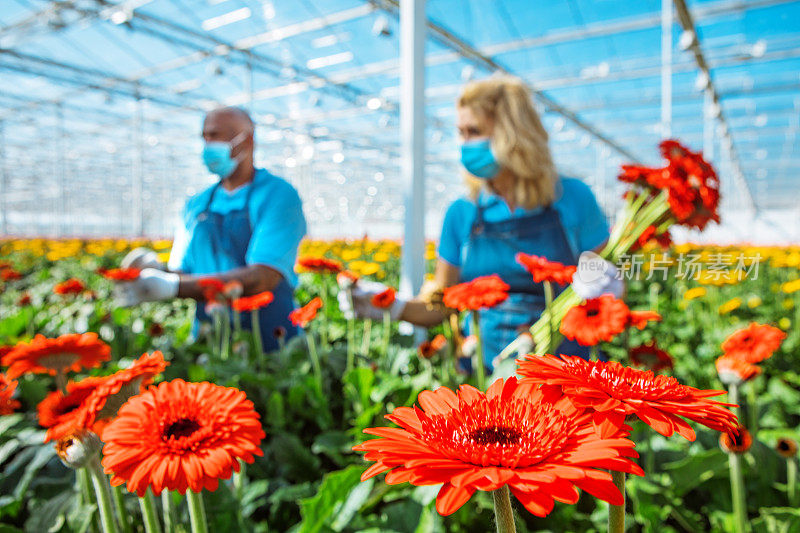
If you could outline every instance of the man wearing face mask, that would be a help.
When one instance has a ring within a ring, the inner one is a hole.
[[[254,124],[246,111],[232,106],[212,111],[205,117],[202,134],[205,143],[202,156],[206,168],[219,178],[217,182],[187,201],[176,236],[168,265],[159,263],[154,252],[144,249],[133,250],[123,259],[121,267],[143,268],[138,280],[117,284],[117,300],[122,305],[134,305],[141,302],[165,300],[177,297],[198,299],[195,327],[201,322],[211,320],[205,311],[203,303],[204,295],[200,281],[206,278],[240,282],[245,296],[267,291],[273,292],[274,300],[258,313],[263,346],[267,351],[279,348],[274,333],[279,326],[286,331],[286,339],[298,332],[287,317],[294,308],[293,289],[297,282],[294,266],[300,241],[306,233],[306,224],[299,195],[293,186],[286,181],[254,166]],[[253,327],[250,314],[245,312],[241,316],[243,328]]]
[[[481,339],[486,368],[492,371],[494,358],[523,331],[539,318],[545,306],[544,288],[515,259],[519,251],[572,266],[584,260],[585,254],[602,249],[609,235],[608,224],[589,187],[579,180],[560,176],[556,170],[548,145],[548,137],[526,87],[519,79],[507,77],[493,78],[467,84],[457,102],[457,127],[461,143],[461,161],[469,194],[454,201],[448,208],[444,217],[433,284],[440,289],[495,273],[509,285],[509,298],[500,305],[481,311]],[[427,327],[435,326],[445,318],[444,311],[419,298],[407,301],[397,298],[390,312],[391,317]],[[590,283],[573,283],[574,290],[585,299],[607,292],[618,296],[623,288],[614,266],[595,256],[603,264],[604,272]],[[353,306],[346,297],[339,300],[346,312],[369,318],[379,317],[381,311],[370,304],[370,296],[382,288],[376,284],[359,282],[351,290]],[[566,340],[557,352],[588,357],[588,349]]]

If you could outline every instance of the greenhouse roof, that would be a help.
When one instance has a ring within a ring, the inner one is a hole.
[[[199,161],[202,113],[219,105],[244,105],[257,121],[257,162],[294,183],[304,200],[312,235],[400,234],[404,191],[399,175],[399,25],[395,0],[302,0],[287,2],[252,0],[67,0],[63,1],[3,0],[0,12],[0,115],[3,229],[8,233],[131,234],[169,235],[185,197],[212,182]],[[671,38],[671,112],[662,120],[662,2],[653,1],[427,0],[428,32],[426,51],[426,195],[429,237],[436,237],[446,203],[464,193],[458,162],[454,101],[463,83],[499,70],[522,77],[536,91],[557,163],[563,173],[580,177],[592,186],[609,215],[620,200],[615,177],[621,162],[659,163],[657,144],[667,133],[704,153],[715,163],[723,182],[723,209],[737,238],[756,239],[757,224],[736,227],[744,212],[786,239],[797,238],[800,108],[800,1],[762,0],[675,1]]]

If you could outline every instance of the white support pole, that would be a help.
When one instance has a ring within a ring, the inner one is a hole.
[[[425,217],[424,192],[424,134],[425,130],[424,99],[424,56],[426,25],[425,0],[403,0],[400,4],[400,93],[401,174],[404,190],[404,238],[401,263],[400,293],[408,296],[418,293],[424,279],[425,261],[424,221]]]
[[[714,159],[714,144],[716,124],[716,117],[714,116],[713,109],[714,102],[713,97],[713,93],[709,87],[704,90],[703,114],[704,118],[703,127],[703,157],[711,164]]]
[[[56,203],[57,207],[54,217],[54,228],[56,236],[65,236],[69,223],[67,209],[67,193],[66,158],[65,149],[66,137],[63,106],[60,101],[55,107],[57,139],[56,154],[55,153],[58,185],[58,195]]]
[[[672,136],[671,126],[672,116],[672,49],[673,41],[672,37],[673,23],[673,0],[662,0],[662,6],[661,73],[661,130],[663,138],[668,138]]]
[[[254,75],[252,63],[248,58],[246,65],[246,71],[244,79],[244,90],[247,98],[246,105],[246,110],[252,114],[252,109],[254,96],[253,81]]]
[[[134,236],[138,237],[144,234],[143,174],[143,158],[144,154],[143,137],[143,101],[140,97],[135,100],[135,106],[133,116],[133,143],[135,148],[132,160],[132,229]]]
[[[8,203],[9,185],[10,181],[6,164],[5,135],[5,124],[0,121],[0,235],[7,236],[9,232],[8,215],[9,201]]]

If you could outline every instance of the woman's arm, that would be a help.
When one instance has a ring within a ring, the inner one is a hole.
[[[436,325],[445,320],[447,315],[440,309],[432,306],[418,296],[416,298],[408,302],[401,315],[400,319],[422,327],[431,327]],[[445,288],[457,284],[459,280],[460,271],[459,267],[454,266],[440,258],[437,262],[433,283],[438,288]]]

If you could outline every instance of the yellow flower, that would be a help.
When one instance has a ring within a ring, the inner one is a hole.
[[[787,317],[783,317],[779,319],[778,324],[780,328],[784,330],[788,330],[791,325],[791,321]]]
[[[684,292],[683,297],[687,301],[707,295],[707,289],[704,287],[696,287],[687,290]]]
[[[354,249],[346,249],[341,252],[341,257],[343,261],[347,262],[355,260],[361,256],[360,250]]]
[[[719,306],[719,310],[718,311],[720,315],[727,314],[740,307],[742,303],[741,298],[736,297]]]
[[[794,305],[794,300],[789,298],[787,298],[782,301],[782,307],[787,310],[793,309]]]
[[[758,296],[753,295],[755,296],[750,296],[747,301],[747,304],[750,309],[755,308],[761,305],[762,301],[762,299]]]
[[[782,284],[781,289],[784,293],[789,294],[793,293],[800,290],[800,279],[796,279],[798,280],[789,281]]]
[[[697,281],[702,284],[709,285],[720,286],[736,284],[740,282],[740,273],[733,271],[713,271],[703,270],[697,277]]]
[[[371,275],[376,273],[380,271],[380,267],[377,263],[371,262],[364,262],[359,269],[359,273],[365,276]]]
[[[425,259],[428,260],[433,260],[437,258],[438,256],[435,249],[430,249],[425,252]]]
[[[388,253],[384,251],[377,251],[373,256],[373,260],[380,263],[388,261],[390,257]]]

